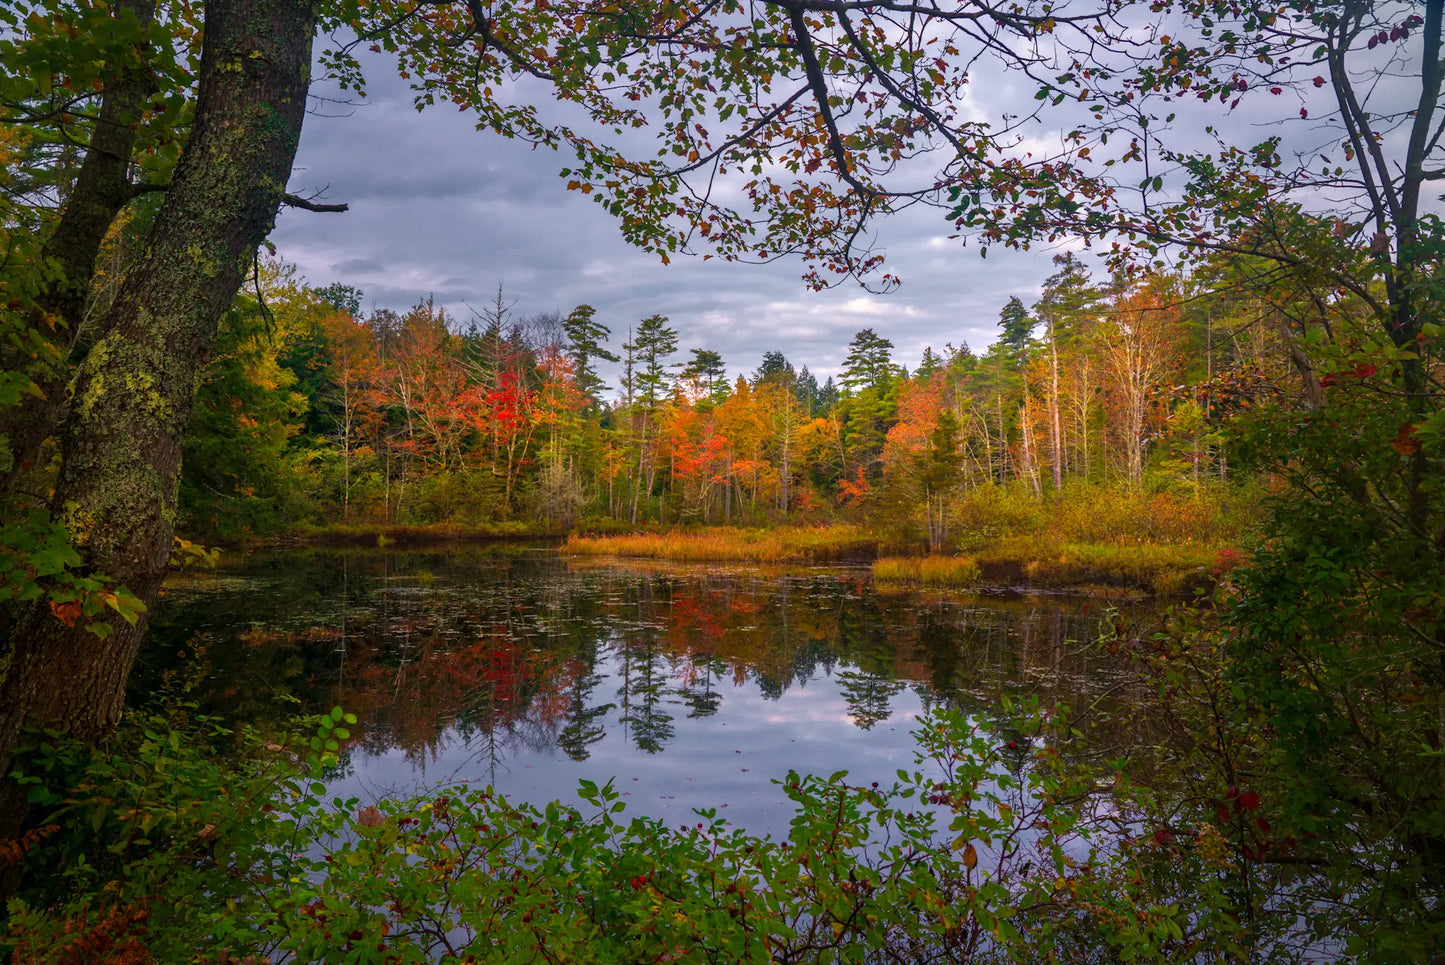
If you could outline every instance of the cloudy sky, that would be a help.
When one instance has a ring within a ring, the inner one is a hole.
[[[368,96],[352,110],[325,103],[307,119],[290,190],[350,205],[351,211],[337,216],[284,208],[272,238],[282,258],[299,266],[310,285],[344,282],[365,290],[365,311],[380,307],[404,309],[431,294],[463,322],[494,300],[499,283],[518,314],[529,314],[591,304],[614,334],[614,347],[624,341],[628,326],[651,314],[665,314],[679,332],[682,351],[698,346],[721,352],[732,375],[750,373],[767,350],[781,350],[796,366],[807,365],[821,376],[837,372],[853,333],[869,326],[895,343],[895,361],[914,367],[927,344],[941,351],[947,342],[980,350],[994,339],[999,310],[1012,294],[1031,304],[1051,267],[1051,251],[1016,253],[997,248],[981,259],[977,247],[947,238],[949,225],[937,211],[908,211],[879,224],[878,241],[903,285],[888,295],[872,295],[850,281],[823,293],[807,290],[799,260],[756,266],[679,256],[669,265],[624,243],[613,218],[596,203],[563,187],[564,156],[475,130],[468,117],[447,106],[416,112],[409,92],[386,62],[376,57],[368,66]]]
[[[314,287],[340,281],[365,290],[365,311],[383,307],[402,310],[431,295],[463,324],[495,299],[499,284],[517,315],[569,310],[580,303],[592,304],[620,346],[632,324],[651,314],[665,314],[680,334],[680,347],[719,350],[733,375],[751,373],[765,351],[776,350],[821,375],[837,373],[852,335],[867,326],[894,342],[896,361],[915,367],[925,346],[968,345],[978,352],[995,339],[999,309],[1015,294],[1031,305],[1058,249],[1014,252],[995,246],[981,259],[978,247],[947,238],[950,227],[939,211],[918,208],[877,223],[877,242],[903,285],[889,295],[872,295],[849,281],[821,294],[806,289],[800,261],[753,266],[681,256],[668,265],[625,244],[612,217],[586,196],[566,190],[559,172],[569,158],[475,129],[468,117],[445,105],[418,112],[393,63],[377,55],[365,63],[369,96],[351,108],[320,100],[306,122],[290,190],[351,205],[342,215],[284,209],[273,237],[282,258],[297,265]],[[1250,96],[1237,111],[1190,101],[1168,108],[1180,112],[1168,127],[1173,147],[1213,147],[1204,127],[1241,146],[1279,135],[1309,162],[1339,142],[1329,122],[1328,88],[1317,91],[1308,83],[1275,96]],[[985,66],[976,69],[967,107],[978,119],[1028,111],[1035,87],[1016,74]],[[1412,105],[1420,71],[1406,57],[1370,84],[1371,106],[1384,101],[1403,111]],[[1057,146],[1058,134],[1039,124],[1024,130],[1030,147]],[[322,83],[312,93],[334,96]],[[1050,112],[1055,125],[1070,118]]]

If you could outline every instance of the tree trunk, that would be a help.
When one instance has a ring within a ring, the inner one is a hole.
[[[1050,360],[1051,364],[1050,391],[1047,408],[1050,427],[1050,435],[1052,462],[1052,479],[1055,492],[1061,491],[1062,485],[1064,451],[1061,424],[1059,393],[1059,377],[1057,343],[1054,320],[1051,312],[1049,322]]]
[[[1031,399],[1026,390],[1023,406],[1021,410],[1022,446],[1023,470],[1036,497],[1042,497],[1042,484],[1037,468],[1037,461],[1033,453],[1032,437]]]
[[[152,85],[144,52],[136,51],[135,62],[119,66],[102,99],[93,134],[75,184],[55,228],[41,250],[42,258],[54,261],[58,271],[37,298],[32,325],[40,329],[48,315],[67,343],[57,344],[57,357],[41,364],[32,376],[45,398],[26,396],[3,416],[0,433],[7,437],[11,454],[10,466],[0,478],[0,491],[10,492],[38,460],[41,449],[65,416],[71,352],[82,340],[81,328],[97,254],[117,214],[135,196],[128,172],[135,143],[137,123]],[[131,15],[144,30],[154,21],[155,0],[116,0],[117,16]],[[22,360],[6,359],[7,364],[25,365]]]
[[[211,356],[218,320],[242,282],[245,268],[271,228],[289,175],[304,117],[315,10],[311,3],[285,0],[214,0],[206,5],[205,38],[194,127],[153,230],[101,326],[102,334],[78,373],[72,409],[62,434],[62,463],[53,505],[90,567],[134,592],[147,606],[153,604],[171,552],[183,434],[190,419],[198,373]],[[67,628],[41,604],[22,616],[8,673],[0,684],[0,773],[5,773],[23,727],[48,727],[96,743],[113,731],[123,705],[125,684],[146,623],[144,614],[134,627],[112,617],[112,634],[103,642],[78,625]],[[0,839],[19,821],[11,796],[18,788],[0,784]]]

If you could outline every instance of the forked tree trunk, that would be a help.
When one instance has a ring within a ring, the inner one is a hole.
[[[34,328],[45,327],[44,315],[58,330],[57,358],[39,368],[29,365],[42,397],[23,396],[18,404],[0,416],[0,432],[7,437],[12,457],[9,468],[0,477],[0,490],[8,494],[37,462],[42,448],[65,416],[69,355],[85,335],[81,330],[92,276],[100,247],[117,214],[136,194],[128,176],[140,118],[151,88],[146,55],[137,49],[132,62],[119,65],[104,94],[91,139],[74,186],[53,232],[43,245],[42,256],[54,262],[57,270],[37,299]],[[132,17],[144,31],[154,20],[155,0],[116,0],[116,19]],[[23,359],[5,359],[6,366],[26,367]]]
[[[71,412],[62,433],[62,464],[52,505],[90,567],[131,590],[149,607],[155,598],[171,552],[183,436],[193,408],[197,374],[211,357],[218,319],[236,293],[253,253],[271,228],[288,179],[304,116],[316,12],[312,3],[287,0],[213,0],[206,5],[205,38],[194,127],[151,234],[101,327],[102,334],[78,373]],[[127,678],[146,624],[144,615],[134,627],[112,616],[113,633],[102,641],[78,624],[67,628],[42,603],[23,615],[15,633],[10,667],[0,685],[0,773],[5,773],[23,727],[49,727],[92,743],[109,735],[119,719]],[[0,785],[0,839],[18,822],[11,784]]]

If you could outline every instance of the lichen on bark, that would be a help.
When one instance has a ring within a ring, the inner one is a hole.
[[[52,504],[67,523],[88,567],[129,588],[148,607],[153,602],[170,555],[183,435],[193,406],[198,374],[210,358],[220,316],[240,286],[250,259],[272,227],[292,165],[303,118],[317,8],[305,0],[213,0],[208,4],[194,127],[151,232],[100,328],[104,335],[76,375],[74,406],[61,432],[61,465]],[[144,614],[134,626],[113,619],[113,632],[103,643],[81,625],[66,627],[42,603],[25,612],[12,630],[10,664],[0,681],[0,774],[5,773],[23,727],[51,727],[87,741],[101,740],[119,720],[126,680],[145,626]],[[13,830],[20,810],[14,784],[0,784],[0,840]]]

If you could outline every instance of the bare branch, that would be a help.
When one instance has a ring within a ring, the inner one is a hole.
[[[288,193],[283,195],[282,203],[288,206],[315,212],[328,213],[344,212],[349,210],[349,205],[345,203],[330,204],[326,203],[317,203],[311,200]]]

